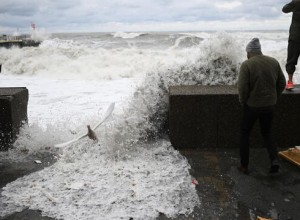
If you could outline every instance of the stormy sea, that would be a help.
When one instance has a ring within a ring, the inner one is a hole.
[[[77,219],[155,219],[161,214],[171,218],[182,214],[189,215],[201,203],[189,172],[190,166],[186,158],[173,148],[168,138],[168,88],[172,85],[236,85],[239,67],[242,61],[246,59],[245,46],[253,37],[258,37],[261,41],[263,53],[274,57],[280,62],[283,71],[286,59],[288,33],[284,31],[261,32],[184,32],[152,33],[82,33],[52,34],[45,37],[39,47],[9,48],[0,48],[0,62],[2,69],[0,76],[0,87],[27,87],[29,91],[28,116],[28,125],[24,125],[13,147],[8,152],[0,152],[0,161],[11,161],[20,162],[37,158],[43,154],[52,156],[55,161],[52,165],[11,182],[1,189],[0,202],[0,218],[26,209],[39,210],[46,216],[58,219],[72,220]],[[95,142],[87,138],[81,140],[64,149],[57,149],[53,145],[68,141],[87,131],[85,125],[96,125],[100,120],[110,103],[115,103],[115,109],[110,118],[95,131],[100,141]],[[295,83],[299,82],[299,75],[295,74]]]

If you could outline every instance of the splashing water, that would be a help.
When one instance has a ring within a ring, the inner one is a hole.
[[[174,217],[179,214],[188,214],[199,201],[194,187],[191,183],[191,178],[188,171],[190,167],[185,159],[166,142],[162,141],[150,146],[141,146],[135,151],[120,160],[111,160],[105,149],[100,147],[96,144],[92,146],[86,142],[77,145],[71,149],[54,165],[36,173],[31,174],[7,185],[4,189],[2,203],[10,206],[12,210],[6,209],[4,213],[25,207],[42,210],[45,215],[56,218],[69,219],[127,219],[131,217],[135,219],[153,219],[162,213],[169,217]],[[78,161],[76,157],[79,152],[82,158]],[[96,152],[94,156],[90,158],[90,152]]]
[[[125,135],[132,134],[130,138],[120,137],[121,141],[127,140],[131,141],[146,140],[163,136],[167,133],[167,128],[168,92],[169,86],[180,85],[232,85],[236,83],[237,79],[239,66],[241,62],[241,46],[235,43],[233,39],[228,36],[224,37],[216,36],[217,37],[207,42],[203,47],[199,49],[200,54],[198,59],[193,61],[187,62],[186,64],[177,66],[174,68],[157,66],[157,69],[148,73],[145,79],[136,90],[130,102],[128,107],[123,111],[126,119],[120,127],[130,127]],[[119,132],[117,136],[122,135]]]
[[[168,96],[168,88],[172,85],[193,85],[197,84],[206,85],[235,84],[241,55],[241,47],[235,43],[234,39],[226,35],[222,35],[206,41],[199,49],[197,59],[191,59],[184,64],[179,64],[172,67],[163,64],[159,65],[147,74],[144,80],[134,93],[129,102],[119,114],[115,114],[106,124],[96,131],[101,134],[100,144],[92,143],[87,139],[79,141],[63,151],[59,160],[51,166],[41,171],[30,174],[6,185],[3,189],[0,205],[0,216],[5,216],[11,213],[27,208],[35,210],[41,210],[44,215],[60,219],[130,219],[155,219],[161,213],[173,218],[181,214],[187,215],[191,214],[195,206],[201,205],[189,173],[190,166],[185,158],[171,146],[169,141],[161,139],[162,134],[167,134],[166,126],[167,122]],[[26,152],[32,154],[43,149],[57,153],[51,146],[59,141],[64,142],[73,136],[57,123],[54,127],[49,126],[42,132],[37,132],[39,126],[33,125],[24,129],[16,143],[14,151]],[[80,132],[79,125],[74,131]],[[47,135],[47,143],[42,141]],[[48,137],[50,132],[53,137]]]

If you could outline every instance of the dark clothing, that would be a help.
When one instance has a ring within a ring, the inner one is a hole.
[[[282,9],[282,10],[284,13],[288,13],[293,12],[292,20],[289,33],[289,40],[291,40],[300,43],[300,0],[294,0],[289,3],[285,5]]]
[[[269,156],[272,163],[274,159],[277,159],[277,150],[272,137],[271,130],[271,126],[273,118],[273,109],[278,99],[285,87],[286,81],[278,61],[273,58],[262,55],[255,55],[242,63],[238,79],[238,84],[239,98],[240,102],[243,107],[243,112],[240,135],[240,155],[242,167],[247,168],[249,163],[249,139],[251,131],[255,122],[259,119],[261,131],[264,141],[264,145],[268,150]]]
[[[271,106],[276,104],[278,98],[283,91],[285,87],[286,81],[280,65],[276,59],[263,55],[256,55],[247,60],[243,62],[240,68],[240,72],[238,78],[238,82],[239,100],[242,105],[247,105],[251,107],[258,107]]]
[[[261,134],[262,134],[264,141],[264,147],[266,147],[268,151],[271,162],[272,161],[278,158],[277,153],[278,155],[277,149],[275,145],[272,137],[271,128],[272,124],[274,107],[272,106],[256,108],[252,108],[247,106],[243,106],[243,113],[241,127],[240,147],[240,151],[241,165],[244,167],[248,167],[249,161],[249,140],[250,134],[254,124],[258,119],[260,123]]]
[[[287,73],[290,74],[294,74],[299,56],[300,55],[299,51],[300,51],[300,6],[300,0],[292,0],[291,2],[285,5],[282,9],[283,13],[288,13],[292,12],[293,14],[289,32],[288,56],[287,60],[286,69]]]
[[[297,65],[300,54],[300,43],[293,41],[290,40],[288,43],[288,53],[286,66],[286,70],[288,74],[293,74],[295,72],[296,66]]]

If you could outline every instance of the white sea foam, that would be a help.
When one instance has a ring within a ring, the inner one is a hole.
[[[51,36],[51,34],[47,32],[45,28],[38,28],[34,30],[31,30],[31,39],[38,41],[41,41],[49,39]]]
[[[155,34],[147,35],[146,39],[117,38],[109,37],[109,35],[92,35],[85,38],[81,35],[74,39],[68,36],[66,39],[55,38],[44,40],[39,48],[8,49],[0,49],[0,60],[3,74],[36,75],[47,78],[62,79],[75,79],[112,80],[122,78],[126,78],[139,77],[143,76],[155,66],[160,65],[171,65],[178,62],[186,61],[187,58],[196,60],[199,48],[206,41],[214,37],[215,33],[198,32],[193,33],[171,34]],[[263,52],[268,55],[273,56],[280,61],[281,66],[284,68],[286,60],[287,50],[287,33],[283,32],[235,32],[226,34],[233,37],[243,50],[248,42],[254,37],[260,37]],[[130,35],[140,34],[142,33],[122,33]],[[244,53],[243,57],[247,58]]]
[[[167,140],[160,139],[160,135],[165,133],[168,104],[167,92],[170,85],[192,85],[196,84],[207,85],[232,84],[236,83],[239,66],[243,59],[244,50],[243,45],[244,41],[238,42],[231,35],[223,33],[204,40],[198,48],[190,48],[182,50],[169,60],[165,57],[166,62],[151,62],[152,66],[146,66],[145,77],[131,95],[132,89],[125,89],[127,97],[118,99],[120,104],[110,120],[96,131],[100,140],[100,145],[94,143],[87,139],[78,142],[65,150],[58,162],[48,168],[21,178],[7,185],[3,190],[0,205],[0,216],[5,216],[11,213],[27,208],[41,210],[43,214],[56,218],[67,219],[127,219],[131,217],[135,219],[155,219],[161,212],[170,217],[175,217],[181,214],[189,215],[197,205],[201,205],[194,186],[191,182],[192,178],[188,172],[190,167],[185,158],[180,155],[170,144]],[[34,154],[39,151],[44,150],[58,153],[51,146],[55,143],[66,141],[85,129],[85,122],[89,123],[99,117],[98,111],[101,106],[100,115],[108,104],[109,97],[116,95],[115,88],[109,91],[114,91],[112,96],[106,95],[103,102],[102,93],[94,91],[99,82],[82,81],[76,90],[70,91],[76,94],[74,99],[70,99],[64,92],[74,87],[73,80],[65,80],[65,89],[56,87],[54,82],[50,87],[57,89],[57,93],[51,94],[51,89],[45,91],[42,85],[44,78],[35,77],[28,79],[28,84],[32,85],[34,80],[42,86],[36,86],[32,99],[41,101],[45,106],[59,106],[54,103],[64,103],[65,107],[77,109],[80,115],[76,115],[77,120],[73,121],[62,105],[56,109],[62,109],[61,114],[66,114],[64,119],[54,120],[56,116],[49,111],[45,111],[45,117],[53,118],[55,123],[44,127],[38,123],[30,123],[29,127],[24,129],[15,145],[15,149],[10,152],[11,158],[17,160],[22,154]],[[98,94],[100,104],[95,112],[89,113],[94,108],[88,104],[91,100],[86,101],[87,93]],[[34,109],[42,114],[35,121],[41,120],[43,109]],[[174,49],[169,49],[166,54],[174,54]],[[70,104],[76,101],[83,104],[77,106]],[[42,94],[46,95],[45,101],[50,103],[43,103]],[[6,79],[12,79],[10,75],[2,77]],[[59,53],[63,53],[63,49],[59,49]],[[116,80],[111,80],[113,86]],[[70,42],[72,49],[74,42]],[[27,76],[21,75],[23,80]],[[71,52],[71,57],[76,56]],[[115,87],[120,84],[116,82]],[[39,105],[38,101],[34,105]]]
[[[81,159],[74,158],[71,151],[67,153],[53,166],[21,178],[9,184],[4,188],[1,203],[12,209],[8,208],[0,211],[2,215],[14,211],[18,208],[27,208],[42,210],[45,215],[56,218],[63,219],[127,219],[131,218],[138,219],[153,219],[162,213],[169,217],[174,217],[180,214],[189,214],[199,202],[195,189],[188,171],[190,167],[185,159],[166,142],[158,142],[150,146],[140,146],[134,153],[123,155],[124,159],[112,160],[103,147],[96,145],[92,145],[85,141],[73,149],[75,154],[81,153]],[[92,158],[89,152],[95,152]]]
[[[177,61],[184,60],[187,55],[194,53],[191,49],[191,53],[186,50],[144,50],[136,48],[110,49],[88,47],[69,40],[63,40],[54,39],[44,41],[39,48],[22,48],[24,49],[14,48],[9,50],[3,49],[0,54],[0,62],[3,63],[3,73],[9,74],[28,75],[37,75],[42,77],[58,79],[70,79],[107,80],[142,76],[154,66],[160,64],[167,65]]]
[[[173,49],[182,47],[186,47],[199,46],[199,45],[202,40],[202,38],[200,38],[193,36],[182,36],[178,38],[177,38],[173,47],[170,47]]]
[[[116,38],[120,37],[119,38],[129,39],[132,38],[135,38],[139,36],[143,35],[143,33],[131,33],[121,32],[117,32],[112,35]]]

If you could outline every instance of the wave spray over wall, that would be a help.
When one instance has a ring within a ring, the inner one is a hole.
[[[3,189],[0,205],[0,216],[5,216],[11,213],[25,209],[41,210],[44,215],[59,219],[155,219],[162,213],[168,217],[175,217],[181,214],[188,215],[192,213],[195,206],[201,205],[189,172],[190,166],[185,158],[171,146],[166,137],[167,128],[168,90],[169,85],[193,85],[197,84],[206,85],[235,84],[241,56],[241,47],[235,43],[234,39],[223,34],[203,43],[199,46],[197,59],[191,59],[185,63],[171,66],[163,65],[158,65],[146,74],[145,78],[129,100],[128,104],[97,131],[100,141],[99,143],[93,143],[87,139],[81,140],[62,152],[58,152],[52,148],[53,144],[71,139],[73,135],[65,129],[64,125],[49,126],[44,131],[35,124],[23,129],[20,137],[15,144],[15,149],[11,150],[10,155],[16,155],[26,152],[32,154],[42,151],[50,151],[55,154],[61,154],[57,162],[49,167],[18,179],[6,185]],[[79,128],[76,132],[80,132]]]

